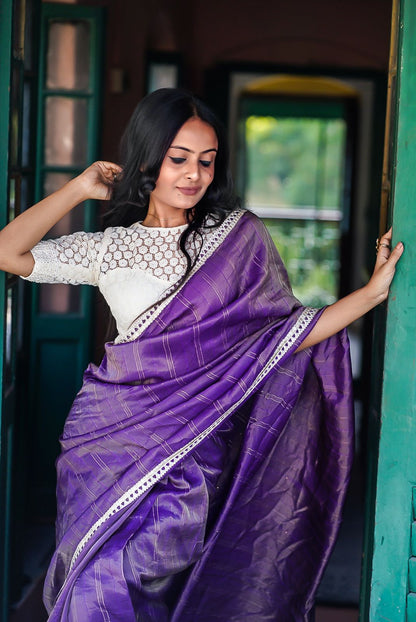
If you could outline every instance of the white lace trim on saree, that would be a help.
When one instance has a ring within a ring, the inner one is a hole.
[[[317,313],[318,309],[306,307],[301,314],[296,323],[283,340],[279,343],[268,362],[241,398],[235,403],[207,428],[182,448],[158,464],[118,499],[94,524],[78,544],[71,561],[70,570],[72,569],[85,547],[97,531],[112,517],[132,504],[168,473],[167,472],[192,451],[243,403],[247,400],[253,392],[275,366],[292,347],[307,328]]]

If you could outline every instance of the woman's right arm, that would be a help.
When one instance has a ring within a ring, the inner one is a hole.
[[[56,223],[77,205],[88,199],[106,200],[110,198],[112,185],[115,175],[121,172],[121,168],[115,163],[99,161],[94,163],[78,176],[66,184],[60,189],[22,213],[5,227],[0,233],[0,269],[15,274],[23,276],[29,276],[33,270],[34,260],[30,251],[46,234]]]

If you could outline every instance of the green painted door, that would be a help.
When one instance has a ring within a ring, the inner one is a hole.
[[[0,367],[0,603],[0,620],[7,620],[10,603],[19,598],[24,579],[22,562],[23,556],[22,524],[25,514],[25,495],[27,407],[27,382],[25,350],[27,339],[27,325],[25,313],[26,289],[22,281],[16,277],[0,272],[0,348],[2,353]],[[37,82],[35,77],[37,41],[36,16],[39,10],[39,0],[24,0],[17,2],[2,0],[0,6],[0,227],[4,226],[22,210],[27,202],[33,200],[34,162],[34,103],[36,99]]]
[[[57,189],[97,158],[99,137],[100,75],[102,52],[102,14],[100,9],[75,5],[43,3],[42,8],[38,114],[37,164],[36,194],[39,199]],[[30,488],[37,519],[53,518],[55,510],[55,474],[54,463],[59,450],[58,439],[72,401],[81,384],[82,374],[91,356],[93,290],[84,286],[76,287],[64,284],[44,284],[33,286],[31,320],[30,381],[29,386],[32,422],[32,463]],[[54,237],[81,230],[91,230],[95,225],[95,205],[87,203],[78,207],[52,229],[48,237]]]
[[[402,240],[405,245],[405,252],[398,268],[389,299],[386,314],[385,346],[378,356],[384,356],[384,369],[380,371],[380,408],[373,409],[379,439],[373,539],[373,553],[369,558],[366,570],[363,604],[361,619],[373,622],[416,622],[416,614],[416,267],[416,7],[416,0],[403,0],[397,3],[398,15],[397,81],[393,116],[392,157],[391,175],[392,187],[390,212],[394,241]],[[383,332],[383,314],[379,314],[379,321],[375,331]]]

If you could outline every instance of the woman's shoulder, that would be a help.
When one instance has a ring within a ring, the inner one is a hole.
[[[239,208],[231,213],[229,217],[239,220],[241,224],[247,227],[251,227],[257,231],[264,231],[265,226],[261,219],[252,211],[246,208]]]
[[[243,214],[245,219],[249,222],[250,222],[256,225],[263,225],[262,221],[254,212],[247,208],[242,208],[241,211],[245,214]]]
[[[244,236],[244,238],[254,244],[269,245],[270,241],[270,234],[263,220],[257,215],[249,209],[240,209],[239,214],[238,225],[235,230],[240,236]]]

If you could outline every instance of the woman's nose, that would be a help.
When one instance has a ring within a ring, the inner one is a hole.
[[[186,177],[190,179],[197,179],[199,176],[199,168],[198,163],[189,163],[189,166],[186,173]]]

